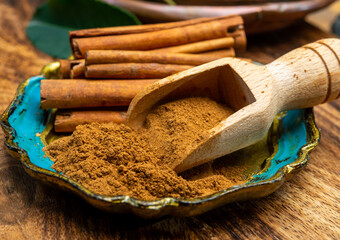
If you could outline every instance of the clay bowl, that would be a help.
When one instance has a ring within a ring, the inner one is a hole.
[[[203,17],[210,17],[236,15],[242,16],[244,20],[246,33],[249,34],[275,30],[283,28],[292,24],[296,21],[303,18],[308,14],[323,8],[335,1],[333,0],[292,0],[288,1],[272,0],[245,0],[241,1],[237,0],[220,0],[208,1],[186,0],[174,1],[179,5],[170,5],[160,2],[128,0],[103,0],[110,4],[121,7],[137,15],[139,19],[145,22],[162,22],[177,21]]]
[[[5,144],[13,157],[19,159],[27,173],[33,177],[51,185],[74,193],[97,208],[114,213],[132,213],[144,218],[156,218],[167,215],[184,216],[191,216],[200,214],[225,204],[237,201],[263,197],[277,190],[286,180],[294,175],[308,163],[308,153],[317,145],[320,135],[315,123],[312,109],[306,109],[290,111],[279,114],[275,119],[270,130],[265,138],[250,147],[240,150],[223,158],[222,161],[228,161],[232,164],[238,164],[246,167],[243,177],[246,179],[246,183],[228,188],[208,196],[191,199],[183,199],[167,197],[154,201],[145,201],[126,196],[105,196],[96,194],[64,175],[56,172],[51,167],[53,163],[49,158],[44,156],[43,147],[61,136],[53,131],[53,125],[55,110],[45,110],[39,109],[40,93],[40,80],[46,78],[43,76],[35,76],[21,83],[13,100],[1,117],[0,123],[6,135]]]

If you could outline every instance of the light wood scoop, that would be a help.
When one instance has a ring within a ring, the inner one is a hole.
[[[151,85],[138,94],[131,103],[127,115],[127,125],[137,130],[143,125],[146,115],[157,105],[179,98],[197,96],[208,97],[216,101],[230,106],[236,112],[210,130],[210,137],[188,147],[182,162],[173,169],[178,173],[248,146],[263,138],[270,127],[275,116],[282,111],[311,107],[340,97],[340,39],[324,39],[304,46],[290,52],[267,65],[260,66],[234,58],[223,58],[176,74],[163,79]]]

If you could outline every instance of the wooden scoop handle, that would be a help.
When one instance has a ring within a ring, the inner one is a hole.
[[[281,110],[287,110],[301,108],[311,107],[315,105],[336,99],[340,97],[340,39],[329,38],[321,40],[301,47],[286,54],[266,66],[274,78],[274,85],[278,92],[279,105],[281,104]]]

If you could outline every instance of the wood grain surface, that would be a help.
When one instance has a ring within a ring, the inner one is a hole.
[[[130,216],[120,216],[99,211],[75,196],[46,186],[28,176],[19,163],[8,154],[3,143],[4,134],[0,131],[0,239],[169,239],[340,239],[340,211],[339,207],[340,193],[340,167],[339,163],[340,143],[340,101],[338,100],[315,108],[316,121],[321,130],[322,135],[321,144],[312,152],[308,166],[273,194],[262,199],[230,204],[202,215],[188,218],[165,218],[158,220],[145,220]],[[36,50],[28,40],[25,33],[25,27],[36,8],[43,0],[0,0],[0,113],[4,110],[14,95],[17,85],[26,78],[39,74],[41,67],[53,59]],[[303,44],[330,36],[302,22],[284,31],[249,38],[249,51],[243,55],[266,64],[284,53]]]

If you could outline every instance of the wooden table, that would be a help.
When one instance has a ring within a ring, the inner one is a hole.
[[[340,101],[338,100],[315,108],[316,121],[322,133],[322,139],[318,147],[312,152],[308,166],[273,194],[262,199],[230,204],[202,215],[188,218],[166,218],[159,220],[145,220],[130,216],[122,216],[110,214],[97,210],[73,195],[47,187],[27,175],[19,162],[10,157],[4,145],[0,143],[0,239],[136,239],[140,238],[201,239],[340,239],[339,179],[340,169],[339,165],[340,143]],[[34,10],[43,0],[0,0],[0,113],[4,110],[14,95],[18,83],[31,76],[39,74],[41,67],[54,60],[34,48],[25,36],[25,27],[32,15]],[[249,51],[245,56],[261,62],[266,63],[288,51],[301,45],[331,35],[329,35],[302,22],[286,30],[249,38]],[[3,142],[4,135],[1,130],[0,141]]]

